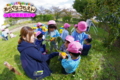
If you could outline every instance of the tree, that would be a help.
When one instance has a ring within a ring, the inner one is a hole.
[[[45,8],[41,6],[40,8],[39,6],[38,13],[41,14],[45,14]]]
[[[62,11],[61,16],[64,22],[70,22],[77,23],[79,21],[77,19],[81,19],[80,18],[80,14],[74,10],[70,8],[64,8]],[[73,22],[73,17],[74,19],[75,20],[76,19],[76,21],[74,21]]]
[[[60,18],[60,14],[62,13],[62,9],[61,9],[58,7],[53,6],[49,9],[51,10],[53,15],[54,15],[56,21],[58,21],[58,18]]]
[[[87,0],[75,0],[73,6],[74,9],[76,9],[76,11],[80,13],[81,15],[82,13],[82,17],[85,18],[84,14],[84,10],[85,10],[87,4],[88,4]]]
[[[120,1],[118,0],[75,0],[74,4],[73,5],[74,9],[77,9],[75,10],[82,14],[82,16],[84,19],[85,20],[94,16],[96,16],[98,20],[102,22],[102,23],[106,25],[104,28],[105,29],[106,29],[108,33],[108,37],[105,39],[105,43],[108,47],[109,44],[109,46],[113,44],[115,41],[119,39],[120,41],[120,24],[119,26],[120,22],[119,24],[120,18]]]
[[[9,26],[16,24],[17,22],[20,18],[6,18],[4,22],[5,23],[11,25]]]
[[[44,10],[45,14],[52,14],[52,11],[48,9],[46,9]]]

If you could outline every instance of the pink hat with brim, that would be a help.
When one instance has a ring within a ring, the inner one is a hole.
[[[36,36],[37,36],[42,33],[39,31],[37,33],[36,31]]]
[[[83,32],[87,30],[87,23],[84,21],[80,21],[78,24],[78,30],[83,31]]]
[[[50,20],[48,23],[48,25],[53,24],[55,25],[57,23],[53,20]]]
[[[77,53],[75,54],[81,53],[80,49],[84,48],[83,47],[79,42],[75,41],[71,42],[68,46],[67,51],[71,52],[72,53]]]
[[[78,25],[79,24],[75,24],[74,27],[77,27]]]
[[[70,43],[74,41],[74,38],[72,36],[68,35],[65,40],[69,41]]]
[[[38,22],[37,25],[37,27],[42,25],[42,23]]]
[[[64,24],[64,28],[69,28],[70,26],[70,24],[66,23]]]

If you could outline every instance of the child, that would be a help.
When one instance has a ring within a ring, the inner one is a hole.
[[[65,39],[69,34],[68,29],[70,26],[70,24],[66,23],[64,25],[64,29],[61,35],[61,37],[63,40],[64,42],[65,40]]]
[[[66,50],[69,44],[70,43],[74,41],[74,38],[72,36],[68,35],[65,39],[65,43],[61,46],[60,50],[64,52],[68,53]]]
[[[44,44],[43,46],[42,42],[45,40],[42,39],[43,35],[39,30],[36,34],[37,39],[35,40],[35,44],[43,54],[46,54],[46,48]]]
[[[7,32],[3,29],[2,32],[2,36],[4,40],[8,40],[8,36]]]
[[[7,26],[5,29],[5,30],[8,35],[10,32]]]
[[[68,49],[69,53],[67,56],[63,56],[61,55],[63,59],[62,59],[61,63],[63,68],[63,72],[64,74],[68,74],[75,73],[75,71],[77,68],[80,62],[81,57],[80,56],[81,51],[78,50],[82,49],[82,46],[79,42],[75,41],[74,41],[72,42],[68,45],[67,51]],[[68,58],[67,59],[67,57],[68,57]]]
[[[56,22],[54,20],[50,20],[48,23],[48,32],[46,33],[46,37],[49,36],[55,38],[61,36],[60,35],[57,29]],[[52,40],[50,44],[51,44],[50,50],[52,51],[54,49],[52,48],[57,49],[57,43],[55,43],[55,39],[53,41]]]
[[[39,28],[35,31],[37,32],[38,31],[42,32],[43,36],[45,33],[46,32],[42,31],[42,23],[38,22],[37,24],[37,28]]]
[[[76,24],[73,26],[75,27],[71,29],[71,33],[72,32],[79,26]]]
[[[11,31],[10,34],[10,38],[13,38],[17,36],[15,35],[14,35]]]
[[[74,27],[77,28],[78,26],[78,24],[75,24]]]
[[[87,28],[87,23],[84,21],[82,21],[78,23],[78,27],[76,29],[72,34],[72,35],[75,39],[75,41],[78,41],[83,45],[85,38],[86,40],[89,36],[90,39],[90,35],[86,34],[85,32]]]
[[[91,44],[90,44],[92,40],[92,38],[89,38],[85,40],[86,45],[85,43],[83,46],[82,54],[80,55],[88,55],[88,53],[91,48]]]

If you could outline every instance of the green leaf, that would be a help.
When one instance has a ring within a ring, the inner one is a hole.
[[[74,30],[74,29],[73,27],[71,30],[71,34]]]
[[[46,40],[50,40],[51,38],[51,36],[49,35],[47,35]]]
[[[45,39],[42,43],[42,44],[46,44],[46,43]]]

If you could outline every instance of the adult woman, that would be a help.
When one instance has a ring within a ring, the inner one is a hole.
[[[54,57],[59,55],[59,53],[57,52],[45,55],[42,54],[40,50],[39,52],[39,50],[34,44],[34,37],[35,39],[34,35],[34,31],[29,27],[23,27],[20,32],[20,39],[18,43],[18,50],[20,53],[20,57],[22,65],[22,66],[24,70],[27,75],[28,76],[33,79],[39,78],[39,79],[43,78],[47,76],[50,76],[51,72],[46,61],[47,61]]]

